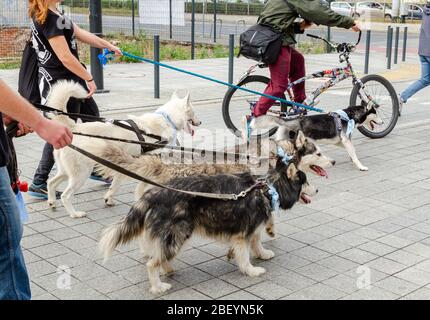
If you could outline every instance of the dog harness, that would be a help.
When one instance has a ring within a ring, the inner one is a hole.
[[[355,127],[355,120],[349,118],[349,117],[345,111],[341,110],[338,110],[334,112],[330,112],[329,115],[333,117],[335,121],[337,132],[338,130],[339,135],[341,134],[342,128],[342,121],[343,121],[347,122],[347,127],[346,134],[348,138],[351,138],[353,131]]]
[[[168,114],[162,111],[156,111],[155,113],[160,115],[168,122],[171,127],[173,131],[173,141],[172,145],[177,145],[177,132],[178,130],[174,122],[173,122]]]
[[[279,217],[279,213],[280,203],[279,194],[276,189],[273,185],[267,183],[268,191],[268,192],[271,197],[271,204],[272,208],[276,213]],[[293,157],[289,155],[285,152],[285,150],[278,146],[277,151],[278,156],[279,156],[284,164],[287,165],[289,164]]]

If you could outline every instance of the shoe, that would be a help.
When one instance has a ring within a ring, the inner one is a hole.
[[[91,180],[103,182],[107,184],[111,184],[112,182],[112,180],[110,179],[106,179],[102,177],[102,176],[95,173],[92,173],[90,177]]]
[[[40,184],[34,184],[33,182],[29,188],[28,194],[33,197],[47,200],[48,198],[47,184],[46,183]],[[61,194],[63,193],[57,191],[56,194],[56,198],[59,199],[61,198]]]
[[[398,97],[399,105],[399,117],[401,117],[403,107],[405,103],[401,97],[400,93]]]
[[[307,109],[300,107],[294,106],[293,105],[288,113],[289,116],[300,115],[307,115]]]

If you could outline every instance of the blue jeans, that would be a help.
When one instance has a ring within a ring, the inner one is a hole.
[[[420,56],[420,58],[422,69],[422,74],[421,79],[420,79],[412,84],[401,94],[401,98],[403,102],[407,102],[410,97],[411,97],[419,91],[430,85],[430,56]]]
[[[6,167],[0,167],[0,300],[30,300],[31,296],[29,280],[20,243],[22,237],[23,229],[20,218],[18,207],[15,196],[10,185],[9,176]]]

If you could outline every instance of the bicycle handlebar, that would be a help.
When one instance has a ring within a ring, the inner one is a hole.
[[[362,32],[360,29],[357,42],[355,44],[349,43],[336,43],[330,42],[327,40],[319,36],[311,34],[306,34],[308,37],[316,39],[323,41],[339,52],[350,52],[361,42]]]

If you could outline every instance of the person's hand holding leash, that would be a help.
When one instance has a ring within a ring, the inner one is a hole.
[[[122,56],[123,54],[121,50],[121,49],[116,46],[112,45],[110,45],[107,49],[110,51],[115,53],[115,56]]]
[[[355,21],[355,23],[353,27],[350,29],[355,32],[360,32],[361,30],[361,26],[359,21]]]
[[[71,144],[73,139],[73,135],[69,128],[57,122],[43,118],[35,125],[34,130],[40,137],[49,143],[52,144],[55,149],[59,149]]]
[[[92,79],[86,81],[88,89],[89,89],[89,93],[87,97],[88,98],[92,97],[96,91],[97,89],[97,87],[93,78],[90,78]]]

